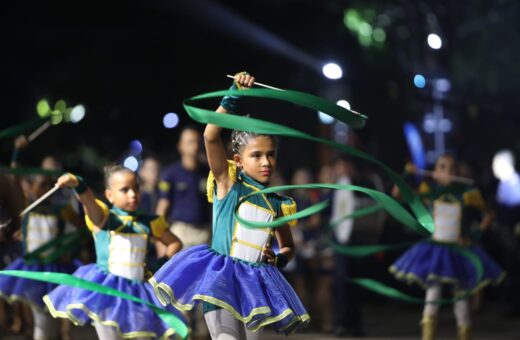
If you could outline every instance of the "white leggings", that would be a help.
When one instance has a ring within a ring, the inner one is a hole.
[[[231,313],[223,309],[212,311],[205,314],[205,318],[212,340],[258,340],[262,339],[263,328],[258,330],[259,331],[254,332],[247,329],[244,323],[233,317]]]
[[[458,300],[454,303],[453,311],[456,318],[457,325],[458,327],[465,326],[469,326],[471,323],[469,303],[468,298],[464,299]],[[425,301],[437,300],[441,299],[442,293],[442,288],[440,284],[429,286],[426,292],[426,296]],[[423,315],[428,316],[436,315],[440,308],[440,304],[426,303],[424,308]]]
[[[118,333],[116,328],[112,326],[103,325],[99,322],[95,321],[97,322],[94,322],[94,326],[99,339],[102,340],[119,340],[123,339]],[[132,340],[150,339],[152,338],[146,337],[142,337],[138,338],[132,338]]]
[[[33,332],[33,340],[52,340],[59,339],[59,320],[53,318],[49,313],[42,310],[31,305],[31,309],[33,316],[34,329]]]

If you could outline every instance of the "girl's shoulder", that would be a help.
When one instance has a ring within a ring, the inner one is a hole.
[[[206,187],[207,199],[209,203],[213,203],[214,201],[214,196],[215,192],[216,184],[215,178],[212,172],[210,171],[208,175]],[[235,162],[230,160],[228,160],[228,175],[231,180],[233,183],[237,183],[238,179],[238,168]]]

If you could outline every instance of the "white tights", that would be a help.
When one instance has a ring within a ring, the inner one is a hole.
[[[458,327],[467,326],[471,325],[470,311],[468,298],[465,299],[457,300],[454,304],[453,310],[455,315]],[[429,301],[441,299],[442,293],[441,285],[439,284],[429,286],[426,292],[426,296],[425,301]],[[423,315],[428,316],[436,315],[440,308],[440,304],[426,303],[424,308]]]
[[[244,323],[238,320],[229,312],[223,309],[219,309],[206,313],[205,318],[212,340],[262,340],[262,328],[255,332],[254,332],[247,329]]]
[[[59,320],[53,318],[49,313],[42,310],[31,305],[31,309],[33,316],[34,329],[33,332],[33,340],[52,340],[59,339]]]
[[[98,336],[99,340],[119,340],[123,339],[118,333],[116,328],[112,326],[103,325],[99,322],[95,321],[94,324],[95,329]],[[143,337],[141,338],[131,338],[134,340],[148,339],[148,340],[152,338]]]

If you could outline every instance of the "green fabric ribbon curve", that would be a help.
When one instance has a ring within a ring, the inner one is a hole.
[[[400,190],[403,199],[411,209],[413,216],[398,201],[379,191],[352,185],[322,184],[312,184],[296,186],[283,186],[273,187],[254,192],[242,198],[234,211],[235,218],[243,225],[253,228],[275,228],[284,225],[290,221],[312,215],[326,208],[330,202],[321,202],[289,216],[285,216],[268,223],[245,220],[238,215],[238,208],[249,197],[259,194],[271,193],[291,189],[318,189],[351,190],[362,192],[373,198],[380,206],[358,211],[343,218],[353,218],[367,215],[382,208],[399,221],[416,232],[427,235],[433,234],[434,228],[433,219],[419,197],[405,182],[400,176],[383,163],[367,154],[356,149],[325,139],[319,138],[279,124],[252,118],[217,113],[213,111],[199,108],[193,104],[197,101],[209,98],[221,97],[227,95],[274,99],[290,102],[317,111],[324,112],[333,117],[356,128],[364,126],[366,116],[343,108],[321,98],[301,92],[289,90],[280,91],[265,89],[249,89],[245,90],[228,90],[212,92],[195,96],[184,100],[183,105],[189,116],[197,122],[205,124],[214,124],[224,128],[255,132],[261,134],[267,134],[298,138],[328,145],[333,148],[377,165],[385,171]],[[380,245],[352,247],[344,247],[331,242],[333,249],[349,256],[367,256],[382,251],[397,249],[413,244],[416,242],[391,245]],[[458,252],[470,260],[474,266],[479,280],[483,274],[482,262],[472,251],[456,245],[450,245]],[[371,290],[382,292],[382,284],[377,283],[381,286],[369,285]]]
[[[53,283],[59,285],[66,285],[92,291],[99,293],[124,299],[143,304],[152,309],[167,325],[175,330],[177,335],[184,339],[188,336],[189,328],[180,319],[173,314],[150,303],[134,296],[120,291],[116,289],[85,280],[68,274],[51,272],[38,272],[9,270],[0,271],[0,275],[6,275],[40,281]]]
[[[0,131],[0,138],[13,138],[30,131],[34,130],[51,118],[39,118],[25,122],[12,126]]]

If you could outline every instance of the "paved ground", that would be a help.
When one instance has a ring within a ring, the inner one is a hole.
[[[367,340],[374,339],[419,339],[420,330],[418,324],[421,307],[391,302],[379,305],[372,304],[364,308],[364,319],[367,336],[359,339]],[[520,318],[508,318],[503,316],[501,308],[495,303],[488,303],[483,311],[474,317],[476,324],[474,328],[474,339],[482,340],[509,339],[520,339]],[[438,339],[455,339],[456,332],[455,323],[451,310],[446,307],[442,311],[439,323]],[[96,340],[96,336],[92,326],[74,327],[73,334],[73,340]],[[288,339],[307,339],[326,340],[339,339],[330,334],[325,334],[317,332],[311,330],[293,335]],[[266,332],[264,340],[281,340],[287,338],[270,332]],[[2,339],[11,340],[24,340],[27,338],[20,336],[6,336]]]

